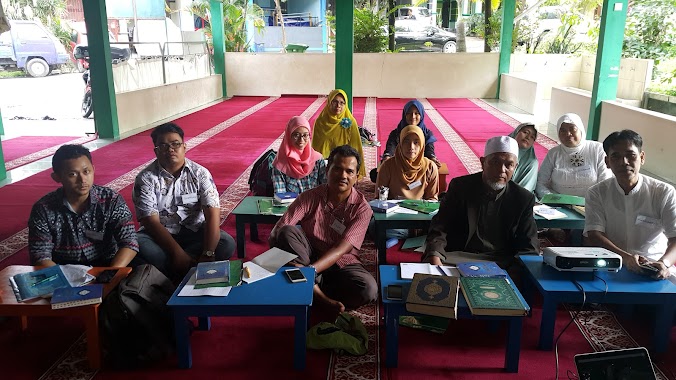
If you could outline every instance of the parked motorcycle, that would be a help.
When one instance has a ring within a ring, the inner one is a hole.
[[[93,112],[93,101],[91,85],[91,77],[89,67],[89,54],[88,47],[80,45],[76,47],[73,54],[76,59],[81,59],[87,62],[87,68],[82,77],[85,83],[85,89],[81,107],[82,116],[85,118],[89,118]],[[113,64],[128,60],[130,56],[130,50],[126,48],[118,48],[110,46],[111,58]]]

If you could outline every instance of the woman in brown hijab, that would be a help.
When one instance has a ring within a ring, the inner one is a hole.
[[[389,188],[388,199],[415,199],[438,200],[438,170],[436,164],[424,156],[425,139],[422,129],[417,126],[410,125],[402,129],[393,159],[386,160],[381,166],[376,180],[376,199],[378,195],[378,190],[381,185]]]

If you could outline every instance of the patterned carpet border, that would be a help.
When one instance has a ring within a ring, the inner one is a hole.
[[[361,356],[339,355],[332,353],[330,359],[327,379],[332,380],[380,380],[380,367],[379,314],[379,301],[362,307],[349,313],[360,318],[368,333],[368,352]],[[360,254],[360,258],[364,266],[376,279],[379,284],[377,270],[378,265],[375,245],[367,235]],[[364,128],[377,133],[377,114],[375,98],[367,98],[363,123]],[[374,185],[367,176],[359,181],[355,187],[369,200],[373,199],[375,190]],[[376,166],[377,147],[364,146],[364,159],[367,173]]]
[[[469,100],[479,107],[505,123],[509,125],[513,128],[516,128],[521,123],[517,120],[508,115],[492,106],[481,99],[470,98]],[[556,141],[552,139],[543,133],[538,133],[536,140],[537,143],[542,146],[549,150],[559,145]]]
[[[15,159],[5,163],[5,167],[7,171],[11,170],[16,168],[49,156],[54,154],[58,148],[62,145],[67,144],[82,144],[96,139],[96,136],[87,136],[69,141],[62,144],[50,147]]]
[[[87,357],[87,352],[86,334],[82,334],[71,346],[38,380],[92,380],[99,370],[94,370],[89,367],[89,363]]]
[[[454,129],[432,105],[426,98],[418,99],[423,105],[427,114],[430,119],[441,133],[456,155],[470,174],[476,173],[482,170],[480,161],[478,157],[458,134]]]
[[[186,141],[187,146],[186,150],[192,149],[205,141],[261,109],[278,99],[280,97],[271,97],[219,124],[196,136]],[[28,227],[11,236],[0,243],[0,262],[27,246],[28,238]],[[118,192],[133,183],[137,174],[155,160],[151,159],[117,178],[105,185]]]
[[[641,347],[637,343],[620,323],[612,312],[607,310],[602,309],[600,310],[584,310],[579,313],[574,321],[582,334],[596,352]],[[654,361],[653,366],[658,380],[670,380]],[[575,306],[565,305],[572,319],[579,311],[575,310]]]

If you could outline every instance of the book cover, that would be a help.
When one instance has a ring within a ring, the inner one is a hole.
[[[462,277],[506,277],[507,275],[506,271],[498,266],[495,262],[483,261],[485,262],[465,262],[457,264],[457,268],[460,273]]]
[[[437,213],[440,207],[440,203],[436,201],[416,200],[406,200],[399,203],[399,206],[413,210],[423,213],[433,215]]]
[[[51,301],[52,309],[60,309],[93,304],[102,303],[103,284],[91,284],[77,287],[64,287],[55,289]]]
[[[52,295],[55,289],[63,287],[71,287],[60,266],[55,266],[49,267],[36,271],[18,274],[10,278],[10,283],[18,301],[22,302],[41,297],[48,297]]]
[[[406,300],[406,307],[407,311],[453,319],[457,319],[458,278],[449,276],[439,276],[415,273]]]
[[[389,213],[399,208],[398,204],[394,202],[382,200],[373,200],[368,202],[374,212],[383,213]]]
[[[198,263],[196,269],[196,284],[209,284],[214,283],[229,282],[230,264],[228,259],[224,261],[204,262]]]
[[[242,260],[229,260],[229,281],[225,282],[219,282],[207,284],[195,284],[193,289],[201,289],[211,287],[233,287],[241,285],[242,281]]]
[[[264,215],[272,215],[281,216],[285,213],[288,208],[288,204],[275,205],[272,198],[268,198],[266,199],[260,199],[257,201],[259,214]]]
[[[551,194],[546,194],[541,198],[540,202],[544,204],[553,205],[574,205],[583,206],[585,205],[585,201],[584,197],[582,197],[571,195],[561,194],[557,194],[549,193]]]
[[[528,313],[529,307],[523,303],[517,295],[518,290],[514,286],[506,277],[460,277],[460,286],[470,309],[473,315],[493,315],[516,316],[524,316]]]
[[[294,192],[285,192],[281,193],[275,193],[274,196],[274,200],[278,202],[279,203],[291,203],[297,198],[298,194]]]

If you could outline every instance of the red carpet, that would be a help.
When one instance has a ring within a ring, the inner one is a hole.
[[[52,155],[62,144],[83,144],[96,138],[93,136],[78,137],[70,136],[23,136],[2,141],[2,147],[5,163],[5,167],[7,171],[29,163]]]

